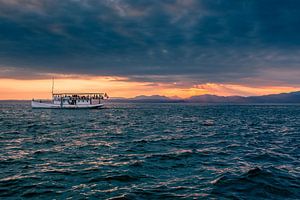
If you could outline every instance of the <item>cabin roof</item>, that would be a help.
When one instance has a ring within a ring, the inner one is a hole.
[[[53,93],[53,95],[104,95],[104,93]]]

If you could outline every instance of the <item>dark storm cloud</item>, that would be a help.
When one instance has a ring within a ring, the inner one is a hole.
[[[91,0],[21,0],[0,0],[0,66],[2,70],[0,76],[17,78],[24,76],[29,78],[36,77],[41,77],[43,73],[53,73],[127,76],[133,80],[164,81],[177,81],[181,76],[193,82],[241,82],[258,77],[262,78],[262,72],[287,70],[286,77],[281,77],[280,81],[288,83],[289,79],[299,67],[300,43],[300,2],[296,0],[239,0],[181,0],[155,0],[151,1],[141,0],[105,0],[101,1]]]

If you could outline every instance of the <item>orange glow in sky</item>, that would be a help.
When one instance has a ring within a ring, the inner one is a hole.
[[[295,91],[300,90],[300,88],[289,86],[284,87],[278,86],[279,87],[267,86],[249,86],[234,84],[226,84],[210,83],[188,86],[179,86],[175,83],[158,83],[154,84],[150,82],[133,82],[121,77],[78,77],[76,78],[60,78],[55,80],[55,85],[54,92],[107,92],[110,97],[124,97],[128,98],[140,95],[162,95],[170,97],[175,97],[186,98],[192,96],[204,94],[211,94],[224,96],[237,95],[246,96],[270,94]],[[0,79],[0,100],[11,99],[29,99],[36,98],[47,99],[51,98],[51,89],[52,81],[48,79],[38,80],[26,80],[4,79]]]

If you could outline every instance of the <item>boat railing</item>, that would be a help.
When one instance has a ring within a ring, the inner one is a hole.
[[[51,100],[47,99],[34,99],[33,97],[32,101],[34,102],[43,103],[48,103],[53,102]]]

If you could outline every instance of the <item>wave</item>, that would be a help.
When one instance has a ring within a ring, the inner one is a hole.
[[[214,187],[211,193],[214,196],[222,196],[228,198],[237,197],[257,196],[266,197],[271,196],[275,196],[278,198],[300,198],[299,189],[299,177],[294,177],[283,171],[272,167],[266,168],[262,168],[256,167],[249,170],[245,173],[241,175],[226,174],[218,178],[212,182]],[[295,188],[293,189],[286,189],[289,188]]]
[[[125,174],[122,174],[118,175],[104,176],[92,178],[87,182],[91,183],[105,181],[112,182],[110,181],[125,182],[129,182],[140,181],[138,180],[149,178],[148,176],[141,175]]]

